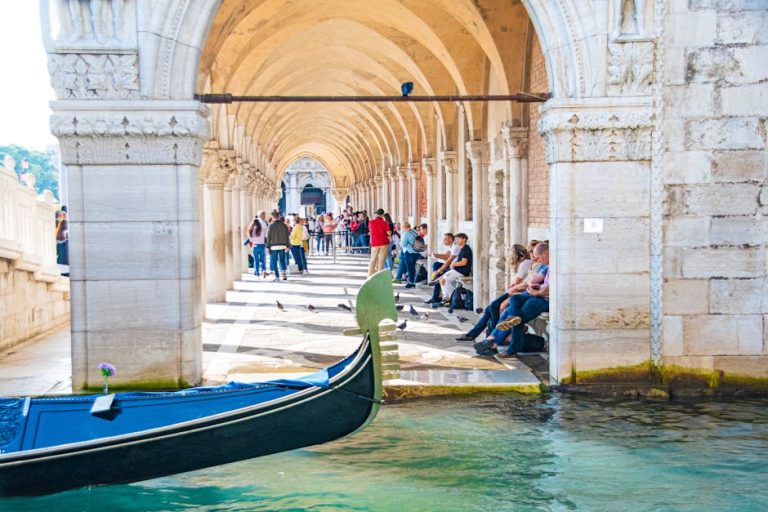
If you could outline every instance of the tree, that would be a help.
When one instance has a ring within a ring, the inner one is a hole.
[[[0,163],[5,155],[10,155],[16,161],[14,170],[18,176],[25,172],[30,172],[36,177],[35,188],[39,195],[46,189],[51,191],[58,200],[59,198],[59,170],[53,163],[49,154],[14,145],[0,146]],[[22,168],[22,162],[26,159],[29,165],[26,171]]]

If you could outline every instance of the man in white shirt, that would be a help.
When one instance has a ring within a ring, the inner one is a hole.
[[[443,243],[448,250],[444,253],[440,253],[430,252],[429,255],[437,260],[432,265],[432,274],[430,277],[430,285],[434,285],[439,277],[450,269],[450,265],[454,261],[460,250],[460,248],[455,241],[455,236],[451,233],[445,233],[443,237]]]

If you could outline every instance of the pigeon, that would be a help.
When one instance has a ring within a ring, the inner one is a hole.
[[[467,318],[463,317],[458,317],[458,319],[460,323],[464,323],[470,321]]]
[[[396,310],[398,311],[402,311],[404,307],[405,306],[401,304],[397,304],[399,305],[396,305]]]
[[[285,311],[285,309],[282,303],[279,302],[281,301],[276,301],[277,308],[282,311]]]
[[[397,325],[397,328],[401,330],[402,331],[404,331],[407,326],[407,320],[404,320],[403,322]]]
[[[399,292],[395,295],[394,300],[395,298],[395,302],[399,302],[400,298],[400,294]]]
[[[430,316],[428,312],[425,312],[423,316],[422,315],[421,320],[425,320],[425,321],[429,319],[429,315]]]
[[[449,308],[448,311],[449,314],[451,314],[455,311],[454,310],[453,308]]]
[[[317,312],[316,308],[312,305],[311,304],[307,305],[307,308],[310,312],[317,313]]]
[[[484,308],[478,308],[474,311],[477,312],[475,313],[482,314],[484,310],[482,309]]]
[[[411,315],[415,316],[419,316],[419,315],[416,309],[411,305],[409,305],[409,311]]]
[[[352,311],[351,307],[350,307],[347,305],[339,302],[338,307],[346,311]]]

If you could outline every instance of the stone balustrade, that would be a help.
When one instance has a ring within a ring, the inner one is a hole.
[[[69,280],[61,275],[56,263],[55,204],[37,198],[34,190],[19,183],[13,171],[0,167],[0,351],[67,322],[69,318]]]

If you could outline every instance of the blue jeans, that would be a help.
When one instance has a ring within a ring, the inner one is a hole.
[[[401,252],[401,258],[405,257],[405,263],[407,275],[407,282],[410,284],[415,284],[416,274],[416,262],[420,256],[418,253],[413,253]]]
[[[508,318],[516,316],[521,318],[521,323],[512,328],[512,341],[505,351],[512,354],[523,351],[524,341],[524,336],[527,328],[525,324],[539,316],[541,313],[549,311],[549,301],[542,297],[534,297],[525,292],[511,297],[509,305],[499,319],[500,322]],[[509,334],[509,331],[501,331],[495,328],[491,334],[496,344],[500,345]]]
[[[303,246],[299,246],[291,245],[291,252],[298,268],[301,272],[302,271],[306,270],[306,261]]]
[[[405,253],[401,252],[399,256],[399,261],[397,270],[396,274],[396,278],[397,280],[401,280],[406,273]]]
[[[286,254],[285,250],[271,250],[270,253],[270,264],[271,270],[275,273],[275,277],[279,278],[280,276],[278,268],[278,262],[279,264],[279,268],[283,270],[284,273],[286,273],[287,261]]]
[[[485,308],[482,315],[475,325],[467,334],[470,337],[475,338],[481,334],[486,328],[494,329],[499,320],[500,314],[500,307],[503,301],[509,297],[509,293],[503,293]]]
[[[267,269],[266,260],[265,244],[258,244],[253,246],[253,261],[254,275],[258,275],[262,272],[266,272]]]

